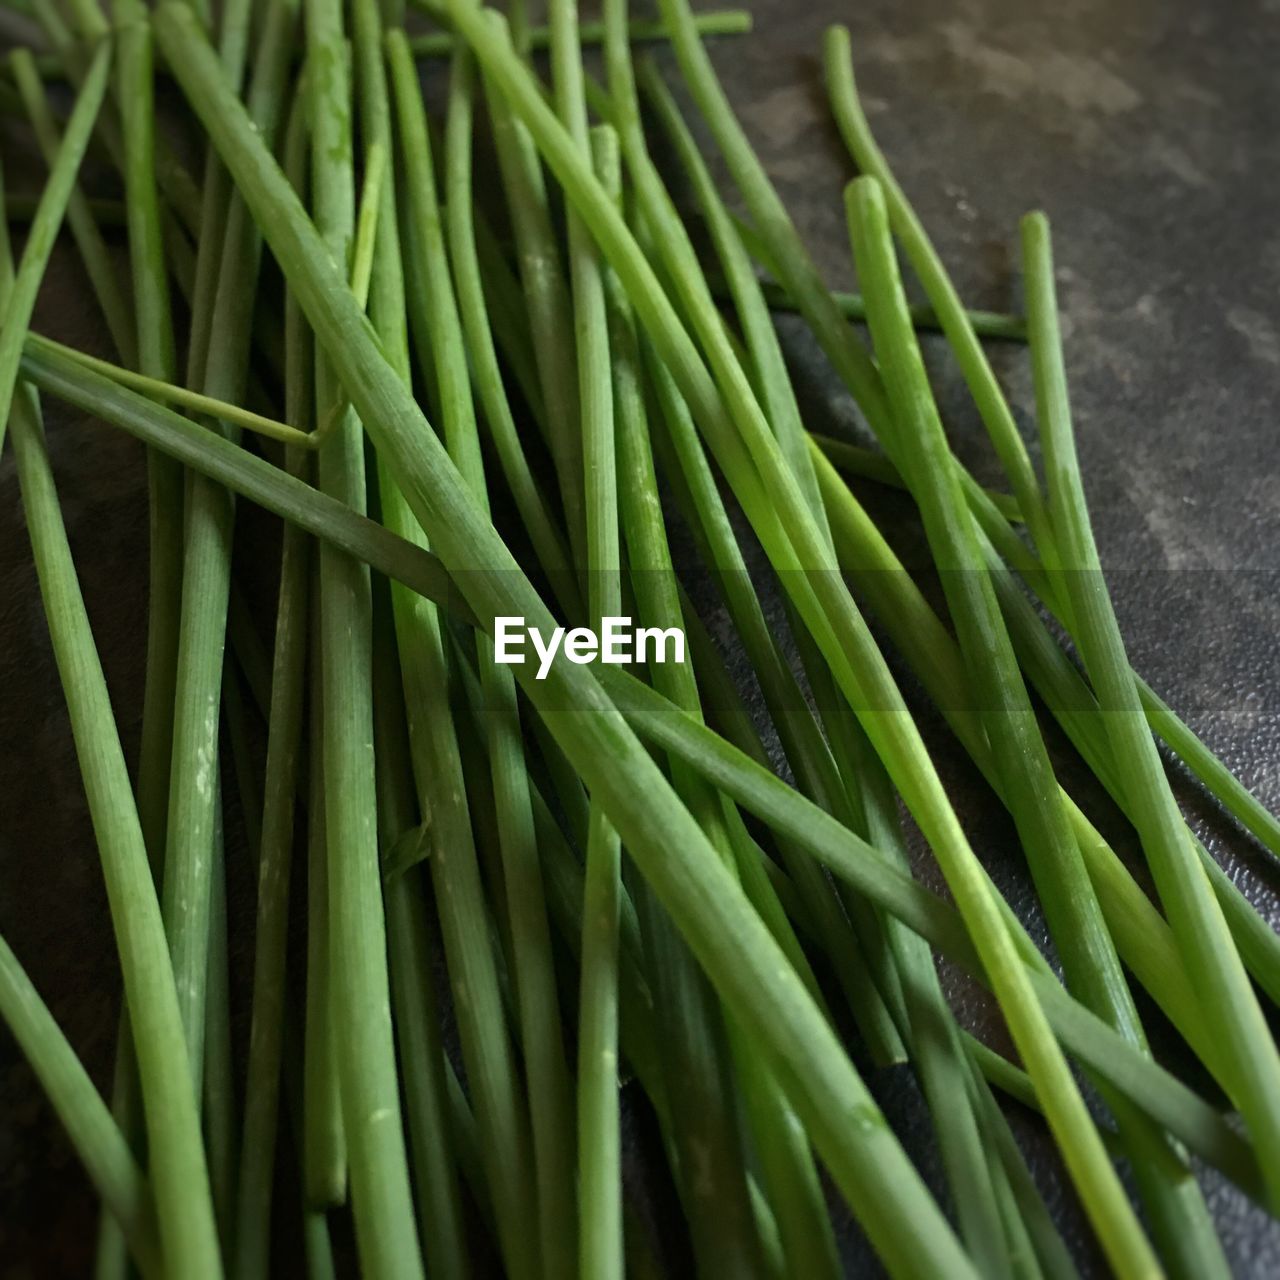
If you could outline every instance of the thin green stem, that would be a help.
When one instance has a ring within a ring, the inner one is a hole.
[[[824,43],[824,66],[832,109],[843,139],[862,172],[877,177],[883,191],[891,225],[936,312],[1038,548],[1047,560],[1053,556],[1054,542],[1045,505],[1025,443],[1020,436],[1007,401],[947,271],[873,137],[858,96],[853,73],[848,29],[835,25],[827,30]]]
[[[1146,1039],[1073,832],[978,542],[907,312],[884,195],[877,178],[863,178],[849,185],[847,196],[851,234],[868,304],[871,329],[894,414],[900,455],[913,460],[907,479],[920,506],[988,742],[1069,984],[1088,1006],[1142,1047]],[[1074,1154],[1061,1134],[1059,1140],[1091,1216],[1116,1267],[1146,1265],[1139,1227],[1129,1216],[1118,1180],[1102,1181],[1096,1156]],[[1159,1221],[1165,1218],[1180,1181],[1162,1175],[1177,1159],[1158,1159],[1159,1134],[1126,1125],[1136,1175]],[[1195,1184],[1190,1180],[1191,1197],[1169,1221],[1197,1215]],[[1162,1231],[1164,1246],[1174,1251],[1187,1234]]]
[[[1031,214],[1022,223],[1033,367],[1051,513],[1062,561],[1061,591],[1071,603],[1077,645],[1095,690],[1124,791],[1174,936],[1182,949],[1209,1029],[1232,1063],[1238,1105],[1254,1138],[1273,1205],[1280,1205],[1280,1056],[1210,882],[1192,845],[1144,715],[1137,686],[1126,657],[1089,520],[1073,435],[1058,324],[1048,223],[1042,214]]]
[[[49,177],[31,225],[21,258],[6,292],[5,324],[0,329],[0,443],[2,447],[17,383],[19,361],[38,292],[64,216],[75,189],[76,177],[108,87],[112,52],[110,44],[104,42],[95,55],[54,160],[50,164]],[[7,227],[5,265],[7,271]]]
[[[66,209],[66,216],[95,295],[104,313],[111,338],[125,365],[137,368],[138,344],[130,306],[115,266],[84,195],[77,185],[72,187]],[[10,53],[10,62],[16,85],[34,129],[38,143],[47,164],[52,165],[62,145],[60,133],[28,50],[19,48]]]
[[[520,976],[516,986],[520,1035],[526,1066],[543,1268],[549,1274],[567,1274],[572,1267],[576,1230],[573,1214],[570,1090],[514,679],[509,670],[495,665],[488,640],[480,636],[477,651],[483,693],[486,741],[514,967]],[[452,283],[434,177],[432,152],[415,65],[402,32],[391,32],[386,40],[408,188],[406,235],[414,235],[427,278],[427,304],[443,431],[448,452],[482,511],[488,511],[488,495],[462,324]],[[513,1223],[521,1222],[522,1204],[515,1200],[506,1211]],[[500,1199],[520,1194],[509,1185]]]
[[[60,1119],[105,1208],[126,1239],[140,1270],[148,1277],[159,1277],[161,1270],[155,1211],[147,1182],[128,1143],[93,1082],[8,944],[0,937],[0,1016],[9,1028]]]
[[[695,20],[700,34],[708,36],[747,34],[753,29],[752,13],[744,9],[709,10],[697,15]],[[412,37],[409,43],[415,57],[447,57],[456,51],[458,43],[450,33],[431,33]],[[634,19],[627,24],[627,38],[631,43],[660,42],[668,38],[665,23],[656,20]],[[515,20],[510,16],[513,44],[524,51],[546,50],[551,44],[551,30],[545,26],[532,27],[522,37],[518,37]],[[583,47],[602,44],[605,39],[605,23],[601,21],[579,22],[578,39]]]
[[[323,759],[330,926],[333,1029],[361,1267],[370,1276],[420,1277],[423,1272],[412,1199],[396,1068],[377,830],[376,782],[373,749],[371,586],[367,566],[324,545],[320,552],[320,620]],[[311,119],[312,203],[327,252],[338,262],[349,262],[355,228],[353,101],[340,0],[305,0]],[[321,490],[363,514],[367,502],[363,435],[358,417],[348,410],[319,452],[318,479]],[[316,408],[321,415],[346,398],[342,383],[322,346],[316,352]]]

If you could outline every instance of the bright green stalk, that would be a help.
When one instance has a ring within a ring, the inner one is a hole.
[[[814,1131],[823,1159],[846,1195],[857,1204],[872,1238],[894,1270],[903,1274],[969,1276],[973,1270],[804,987],[651,759],[603,695],[590,670],[561,662],[540,682],[527,667],[519,670],[529,696],[615,824],[624,842],[747,1032],[757,1037],[798,1111]],[[156,12],[157,34],[187,95],[271,236],[272,246],[375,443],[391,460],[417,515],[448,565],[479,565],[458,583],[472,608],[488,621],[498,614],[525,616],[530,626],[549,627],[550,615],[500,539],[469,498],[463,483],[395,370],[389,366],[311,223],[225,85],[189,11],[171,2]],[[474,49],[492,34],[486,19],[463,4],[450,9]],[[485,63],[508,83],[520,65],[514,54],[495,59],[490,40]]]
[[[1013,597],[1021,588],[1002,589],[1002,604],[1018,621],[1022,651],[1037,656],[1036,669],[1057,685],[1064,681],[1080,693],[1057,699],[1055,711],[1074,740],[1083,737],[1090,741],[1085,749],[1095,769],[1123,810],[1128,802],[1116,780],[1103,727],[1098,719],[1082,714],[1096,701],[1069,660],[1064,671],[1062,654],[1055,639],[1044,645],[1049,633],[1038,613],[1029,621],[1024,608]],[[1241,890],[1192,833],[1193,844],[1212,886],[1247,969],[1273,1000],[1280,999],[1280,938]],[[1192,761],[1201,764],[1200,778],[1247,825],[1257,825],[1259,814],[1272,826],[1275,822],[1135,672],[1134,678],[1148,723],[1157,734],[1166,731],[1189,748]],[[1057,584],[1045,575],[1042,564],[978,491],[967,486],[967,495],[985,535],[992,541],[991,554],[1015,567],[1060,622],[1070,615],[1070,601],[1062,597]],[[1004,575],[998,573],[997,584],[1000,589]],[[1240,795],[1250,803],[1241,806]]]
[[[970,308],[966,310],[966,316],[975,333],[980,338],[1026,343],[1026,322],[1019,316]],[[830,296],[842,314],[849,320],[866,320],[866,307],[864,298],[859,293],[831,290]],[[761,287],[771,308],[776,310],[797,311],[799,306],[783,286],[773,281],[761,281]],[[941,330],[941,321],[931,305],[914,303],[908,310],[913,324],[917,329]]]
[[[855,476],[898,489],[906,489],[906,483],[891,459],[884,454],[841,440],[813,433],[813,440],[832,463],[841,470]],[[1007,494],[987,489],[986,495],[1003,518],[1011,522],[1021,522],[1021,516],[1016,500]]]
[[[30,338],[33,345],[55,350],[116,381],[163,403],[172,404],[189,411],[214,417],[229,425],[287,443],[310,448],[317,444],[312,434],[218,398],[177,385],[169,379],[146,375],[98,358],[39,334],[31,333]]]
[[[1046,558],[1052,558],[1054,543],[1045,504],[1029,456],[1006,399],[948,273],[915,212],[875,142],[858,97],[852,68],[848,30],[841,25],[828,28],[824,42],[824,66],[832,109],[841,135],[861,171],[880,180],[891,223],[942,325],[1037,547]]]
[[[962,660],[954,641],[872,522],[824,458],[818,469],[843,567],[849,573],[976,765],[999,795],[1004,790],[969,698]],[[1207,1032],[1202,1014],[1166,923],[1108,844],[1070,798],[1065,797],[1072,825],[1122,958],[1207,1065],[1226,1083],[1231,1077]]]
[[[494,663],[489,639],[479,636],[477,652],[484,702],[485,735],[494,792],[494,808],[505,887],[513,963],[519,976],[516,986],[521,1038],[527,1074],[543,1263],[548,1276],[570,1273],[576,1252],[569,1082],[514,679],[509,670]],[[465,340],[451,279],[433,171],[433,160],[416,68],[402,32],[391,32],[386,41],[397,106],[411,217],[427,279],[427,303],[445,440],[449,452],[481,510],[488,511],[488,494],[475,414]]]
[[[1142,1048],[1146,1039],[1072,829],[982,554],[906,309],[883,192],[876,178],[864,178],[851,183],[846,194],[850,225],[880,367],[894,412],[898,452],[914,464],[906,477],[924,515],[926,532],[939,569],[979,714],[1069,984],[1087,1005]],[[1142,1119],[1123,1112],[1117,1116],[1140,1184],[1169,1255],[1182,1257],[1184,1275],[1221,1273],[1226,1263],[1209,1247],[1193,1261],[1183,1252],[1191,1240],[1213,1241],[1212,1231],[1187,1232],[1189,1218],[1207,1227],[1207,1215],[1193,1180]],[[1089,1210],[1106,1244],[1106,1206],[1122,1196],[1118,1182],[1109,1187],[1096,1184],[1094,1175],[1077,1172]],[[1095,1186],[1108,1203],[1089,1202],[1088,1196]]]
[[[659,0],[681,71],[727,162],[736,185],[740,188],[754,223],[778,267],[780,281],[800,305],[819,342],[877,433],[889,426],[888,409],[878,375],[866,351],[834,302],[733,112],[698,35],[687,0]]]
[[[1058,326],[1047,219],[1033,213],[1022,223],[1032,354],[1051,514],[1063,567],[1062,591],[1071,604],[1077,645],[1097,695],[1121,782],[1175,938],[1186,954],[1189,973],[1210,1030],[1232,1062],[1237,1102],[1255,1141],[1273,1205],[1280,1204],[1280,1057],[1209,880],[1193,848],[1145,718],[1108,593],[1088,516],[1074,444]]]
[[[95,295],[103,311],[112,340],[125,365],[137,367],[138,345],[130,307],[115,267],[86,199],[78,186],[73,186],[66,206],[66,216]],[[60,133],[28,49],[12,50],[10,61],[15,81],[46,163],[51,166],[61,147]]]
[[[1129,803],[1119,777],[1094,694],[991,543],[985,545],[1000,604],[1012,633],[1019,661],[1058,722],[1122,811],[1127,811]],[[1280,999],[1280,945],[1272,928],[1208,852],[1198,838],[1190,833],[1196,852],[1211,881],[1242,958],[1256,982],[1274,1000]]]
[[[376,787],[373,749],[371,584],[367,567],[325,545],[320,554],[321,687],[324,702],[323,741],[334,1037],[361,1267],[371,1277],[413,1277],[422,1275],[403,1129],[390,1008],[390,992],[376,820]],[[308,91],[311,97],[312,202],[328,253],[338,262],[347,262],[355,226],[351,90],[340,0],[306,0]],[[319,452],[318,479],[322,491],[363,513],[366,501],[363,437],[356,414],[346,411]],[[315,406],[321,416],[344,400],[344,389],[330,361],[318,351]],[[359,305],[348,287],[352,307]]]
[[[235,1274],[243,1280],[264,1280],[268,1274],[286,993],[286,949],[306,682],[311,546],[303,530],[287,523],[283,533],[272,659],[258,877],[251,1014],[233,1256]],[[285,417],[295,426],[305,430],[313,420],[310,336],[295,300],[285,297]],[[285,141],[285,167],[301,180],[306,160],[306,135],[300,98],[293,106]],[[305,481],[309,469],[306,454],[294,449],[285,457],[288,472]]]
[[[473,207],[472,164],[475,71],[473,59],[465,46],[459,46],[451,66],[445,146],[445,217],[451,266],[473,374],[473,383],[508,485],[540,563],[568,617],[578,617],[582,611],[564,537],[527,462],[498,363],[481,271]]]
[[[618,1084],[617,922],[621,889],[621,844],[598,799],[593,797],[589,818],[584,890],[579,1017],[580,1030],[578,1088],[579,1213],[583,1234],[577,1272],[585,1280],[597,1275],[609,1280],[621,1276],[621,1181]],[[614,391],[611,372],[610,335],[599,252],[576,214],[568,212],[568,252],[577,376],[581,464],[584,478],[585,564],[588,621],[597,627],[622,612],[620,534],[618,521]],[[557,0],[549,7],[553,93],[557,112],[583,159],[610,169],[605,185],[620,186],[615,137],[602,138],[594,158],[588,132],[576,0]]]
[[[744,9],[709,10],[698,14],[695,19],[699,33],[708,36],[748,34],[752,29],[752,14]],[[450,33],[430,33],[409,38],[415,58],[448,56],[457,51],[458,43]],[[513,6],[508,16],[512,31],[512,44],[523,52],[547,49],[551,43],[551,30],[544,26],[532,27],[519,38]],[[627,38],[631,43],[662,42],[668,38],[665,23],[656,20],[633,19],[627,25]],[[584,21],[579,23],[578,40],[583,47],[601,44],[605,39],[605,24],[600,21]]]
[[[762,766],[631,678],[605,669],[602,674],[618,707],[656,748],[680,757],[780,833],[793,838],[857,890],[926,938],[931,945],[976,976],[982,972],[955,912],[905,874],[884,865],[877,852]],[[96,385],[73,364],[60,371],[31,358],[22,370],[49,391],[139,436],[149,446],[169,449],[187,465],[239,486],[238,490],[318,536],[334,542],[425,599],[460,606],[457,593],[434,556],[194,425],[102,379]],[[1040,966],[1032,975],[1048,1005],[1056,1033],[1092,1069],[1148,1111],[1192,1149],[1248,1189],[1260,1185],[1250,1150],[1206,1104],[1043,978],[1043,962],[1028,939],[1023,938],[1022,953]],[[1151,965],[1177,968],[1176,957],[1154,952]],[[241,466],[228,466],[222,451],[246,460]],[[1158,915],[1151,916],[1152,930],[1164,927]],[[319,812],[315,795],[308,805],[313,816]]]
[[[56,1112],[106,1209],[123,1234],[142,1273],[149,1278],[161,1275],[154,1206],[146,1179],[120,1129],[86,1071],[8,944],[0,937],[0,1016],[9,1028]]]
[[[172,383],[178,374],[156,178],[153,51],[150,27],[138,0],[115,0],[114,15],[118,31],[117,100],[120,105],[128,236],[132,274],[139,373]],[[139,817],[153,870],[159,870],[165,845],[181,593],[184,476],[180,466],[158,450],[147,452],[150,563],[146,663],[137,781]],[[113,1092],[115,1113],[125,1133],[132,1137],[140,1127],[136,1064],[126,1010],[122,1010]],[[125,1276],[128,1263],[118,1224],[108,1215],[101,1221],[95,1273],[98,1280]]]
[[[105,682],[65,534],[34,398],[24,394],[13,415],[14,445],[27,519],[57,662],[61,674],[107,886],[138,1057],[152,1178],[166,1269],[183,1276],[216,1277],[222,1273],[196,1104],[191,1088],[176,988],[147,854]]]
[[[111,46],[105,42],[96,53],[54,159],[15,274],[7,293],[5,322],[0,332],[0,448],[3,442],[17,383],[17,372],[28,327],[45,270],[76,183],[76,177],[106,92],[110,74]]]

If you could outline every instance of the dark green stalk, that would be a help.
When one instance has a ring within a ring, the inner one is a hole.
[[[753,22],[751,12],[742,9],[709,10],[695,17],[698,33],[709,36],[748,34],[752,29]],[[457,51],[458,43],[450,33],[430,33],[411,37],[410,46],[415,57],[446,57]],[[532,27],[522,34],[517,30],[516,9],[512,6],[508,15],[514,46],[523,52],[545,50],[551,46],[551,30],[544,26]],[[634,19],[627,24],[627,38],[631,43],[662,42],[668,38],[665,23],[656,20]],[[600,21],[579,22],[578,39],[583,47],[602,44],[605,39],[605,24]]]
[[[520,1034],[526,1066],[543,1265],[548,1274],[568,1274],[574,1260],[576,1227],[573,1216],[570,1096],[559,1009],[514,682],[509,669],[496,666],[488,638],[480,637],[477,651],[484,702],[485,737],[494,793],[494,806],[516,985]],[[387,48],[407,184],[410,218],[405,231],[414,236],[427,279],[427,303],[445,446],[481,510],[488,512],[488,497],[462,325],[452,284],[434,177],[434,164],[416,68],[402,32],[388,33]]]
[[[131,367],[137,367],[138,347],[134,326],[130,317],[130,307],[115,267],[86,199],[78,186],[73,186],[67,203],[66,216],[95,295],[103,311],[112,340],[124,363]],[[61,146],[61,136],[28,50],[20,48],[11,51],[10,62],[16,84],[46,163],[51,166]]]
[[[194,1088],[201,1093],[212,858],[219,749],[218,732],[234,512],[228,493],[198,475],[188,481],[177,679],[162,898],[189,1045]],[[197,282],[187,380],[208,395],[235,403],[244,392],[261,242],[239,197],[232,197],[226,216],[224,237],[200,245],[200,256],[216,255],[216,291],[205,314]],[[266,140],[275,138],[288,69],[294,14],[291,0],[275,0],[255,61],[248,109]],[[208,319],[208,344],[202,352],[198,320]],[[210,429],[236,435],[226,424],[210,423]],[[229,10],[228,20],[244,18],[238,11]],[[229,27],[226,35],[234,49],[235,42]]]
[[[463,1280],[471,1274],[454,1137],[451,1133],[440,1019],[432,981],[431,928],[425,902],[426,886],[416,865],[392,871],[386,856],[397,838],[422,818],[413,796],[413,781],[389,595],[375,602],[375,746],[379,786],[379,808],[393,1005],[401,1061],[410,1068],[403,1072],[406,1114],[416,1177],[420,1231],[431,1275],[453,1280]]]
[[[584,528],[583,479],[575,349],[563,337],[574,329],[573,310],[552,222],[540,160],[523,124],[513,117],[501,96],[486,86],[495,147],[516,245],[516,257],[545,412],[544,427],[557,474],[573,562],[582,568]],[[501,19],[491,13],[489,20],[499,27]]]
[[[14,397],[23,345],[43,276],[76,183],[76,178],[108,86],[112,51],[109,43],[103,43],[96,53],[67,126],[27,236],[26,243],[10,286],[6,290],[6,318],[0,333],[0,448],[3,441]],[[7,225],[4,260],[8,263]]]
[[[208,993],[205,1009],[203,1099],[205,1141],[214,1206],[223,1256],[229,1256],[234,1229],[236,1171],[238,1163],[235,1089],[231,1059],[230,1000],[227,945],[226,871],[221,779],[217,780],[216,820],[212,852],[208,974]],[[258,819],[248,807],[241,796],[247,827],[256,826]],[[228,703],[227,684],[223,685],[223,703]]]
[[[841,470],[855,476],[899,489],[906,489],[906,483],[891,459],[885,455],[847,442],[814,433],[813,440],[832,463]],[[987,490],[987,496],[1003,518],[1011,522],[1019,522],[1022,518],[1015,498],[1008,494]]]
[[[1048,223],[1042,215],[1031,215],[1022,223],[1033,366],[1051,512],[1063,568],[1061,591],[1071,603],[1077,645],[1097,696],[1123,788],[1174,935],[1186,955],[1189,973],[1211,1032],[1231,1061],[1238,1105],[1254,1138],[1273,1206],[1280,1203],[1280,1057],[1208,877],[1194,851],[1144,715],[1138,690],[1126,657],[1090,524],[1075,450],[1058,327]]]
[[[308,726],[307,875],[306,976],[303,1074],[302,1182],[306,1204],[317,1213],[346,1201],[348,1182],[347,1142],[339,1086],[338,1048],[335,1035],[336,981],[331,919],[324,767],[322,661],[320,632],[318,553],[313,559],[309,587]]]
[[[373,747],[371,586],[367,566],[324,545],[320,554],[321,687],[324,705],[323,744],[334,1038],[361,1266],[370,1277],[422,1275],[403,1129],[390,1010],[390,993],[376,819],[377,807]],[[333,261],[347,263],[355,224],[351,87],[340,0],[306,0],[308,90],[311,96],[312,200],[318,229]],[[338,410],[343,415],[319,451],[318,478],[321,490],[363,514],[366,502],[363,432],[355,412]],[[319,418],[345,401],[345,389],[323,347],[317,351],[316,407]]]
[[[243,1280],[263,1280],[268,1275],[286,994],[286,950],[306,683],[311,545],[303,530],[286,523],[283,534],[272,658],[257,896],[249,1042],[234,1241],[235,1274]],[[312,380],[313,356],[308,330],[295,300],[285,297],[285,416],[292,425],[307,430],[313,421]],[[306,143],[304,96],[298,96],[292,109],[285,141],[285,165],[297,185],[305,183]],[[295,448],[286,455],[286,470],[303,481],[310,470],[307,455]]]
[[[172,382],[178,374],[156,181],[153,51],[150,27],[138,0],[116,0],[114,14],[118,31],[117,98],[120,105],[128,235],[132,272],[139,373]],[[136,785],[140,821],[153,871],[159,872],[165,846],[181,594],[184,478],[181,467],[158,450],[147,452],[150,562],[146,661],[141,734]],[[137,1072],[127,1011],[122,1009],[113,1092],[115,1113],[125,1133],[133,1139],[140,1125]],[[98,1280],[125,1276],[127,1264],[124,1242],[114,1218],[105,1215],[101,1221],[95,1273]]]
[[[508,486],[533,545],[534,552],[569,617],[578,617],[582,610],[564,537],[528,464],[499,367],[482,278],[473,207],[472,161],[475,71],[470,52],[462,45],[454,55],[451,70],[445,149],[445,217],[450,258],[460,314],[465,333],[474,386]]]

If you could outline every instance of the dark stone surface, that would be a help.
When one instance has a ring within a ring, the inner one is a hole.
[[[825,110],[818,62],[823,27],[835,19],[850,24],[860,85],[882,144],[972,306],[1017,306],[1016,221],[1028,207],[1044,207],[1054,220],[1080,449],[1098,534],[1134,663],[1271,807],[1280,806],[1280,689],[1274,596],[1280,492],[1273,433],[1280,374],[1280,234],[1273,219],[1279,190],[1271,161],[1280,113],[1271,85],[1280,47],[1270,2],[1018,5],[1006,0],[876,0],[858,5],[760,0],[754,36],[718,43],[714,57],[755,143],[832,285],[852,284],[839,190],[851,171]],[[0,927],[105,1090],[109,1080],[119,980],[96,858],[26,542],[10,451],[0,468]],[[53,405],[48,418],[56,476],[127,751],[136,748],[141,699],[146,549],[145,487],[141,451],[125,438]],[[42,1277],[87,1274],[95,1217],[85,1177],[11,1041],[0,1035],[0,1275]],[[1038,932],[1038,916],[1006,818],[926,714],[946,780],[998,882]],[[1259,1278],[1280,1273],[1280,1228],[1212,1178],[1205,1185],[1238,1276]],[[1181,787],[1208,845],[1270,918],[1280,915],[1280,882],[1272,862]],[[101,330],[73,253],[58,252],[37,326],[67,341],[98,349]],[[836,431],[856,417],[796,323],[782,324],[811,426]],[[945,354],[935,342],[929,351],[956,450],[982,478],[999,479],[985,437]],[[1044,1189],[1089,1274],[1102,1274],[1040,1125],[1016,1117]],[[895,1070],[872,1080],[884,1105],[927,1174],[935,1169],[918,1098],[908,1076]],[[1030,389],[1025,352],[998,347],[997,368],[1029,433]],[[921,546],[906,502],[867,491],[903,546]],[[8,172],[22,172],[22,136],[8,124],[0,134]],[[1132,853],[1122,822],[1098,805],[1098,821]],[[965,1018],[984,1025],[982,1004],[956,983]],[[854,1230],[843,1231],[853,1272],[867,1259]]]

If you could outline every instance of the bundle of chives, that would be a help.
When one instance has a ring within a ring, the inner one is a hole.
[[[95,0],[31,1],[54,55],[15,54],[12,79],[50,167],[44,195],[5,211],[33,223],[16,273],[4,234],[0,390],[108,889],[128,997],[111,1115],[9,949],[0,941],[0,1004],[103,1199],[98,1275],[263,1275],[299,1229],[311,1275],[335,1273],[329,1221],[350,1212],[361,1273],[614,1277],[655,1268],[624,1140],[626,1081],[656,1117],[656,1160],[700,1274],[839,1276],[843,1264],[820,1164],[894,1275],[1071,1276],[1075,1267],[995,1094],[1040,1111],[1111,1265],[1121,1274],[1225,1275],[1227,1264],[1189,1158],[1272,1205],[1280,1071],[1262,1005],[1280,995],[1280,942],[1174,808],[1153,735],[1162,736],[1242,824],[1276,850],[1280,825],[1130,668],[1102,580],[1072,442],[1044,219],[1024,223],[1029,335],[1048,482],[1042,491],[980,340],[1026,336],[1021,320],[967,310],[862,116],[840,27],[825,44],[831,107],[863,176],[848,189],[849,222],[863,293],[830,294],[721,90],[700,37],[748,29],[741,12],[697,16],[676,0],[650,25],[608,0],[598,24],[556,0],[543,29],[515,2],[504,17],[471,0],[422,0],[443,34],[408,35],[401,4],[237,0],[219,9],[115,0],[119,94],[107,99],[111,29]],[[149,449],[152,566],[142,747],[134,800],[58,512],[35,387],[131,433]],[[967,839],[853,587],[1013,819],[1065,975],[1061,983]],[[825,438],[803,416],[768,312],[796,307],[869,419],[884,453]],[[500,663],[498,623],[596,630],[623,614],[688,644],[682,661]],[[64,214],[119,354],[116,365],[28,331],[37,289]],[[983,491],[949,452],[915,334],[940,326],[965,376],[1014,494]],[[1057,777],[1027,691],[1033,688],[1142,838],[1162,899],[1152,902]],[[241,1067],[231,955],[244,923],[226,899],[221,726],[257,866],[248,1049]],[[833,467],[906,489],[918,508],[956,639]],[[931,1118],[948,1197],[932,1198],[853,1061],[911,1064]],[[233,494],[285,521],[269,644],[232,569]],[[655,65],[632,69],[634,41],[667,38],[748,211],[733,217]],[[1154,999],[1245,1125],[1152,1059],[1121,963]],[[199,187],[161,140],[152,89],[151,36],[209,142]],[[124,180],[133,316],[102,233],[113,213],[76,184],[94,126]],[[941,957],[991,991],[1022,1066],[962,1032],[938,978]],[[706,221],[714,263],[702,261],[646,139],[637,87],[653,107]],[[451,53],[440,171],[416,57]],[[487,102],[506,226],[481,211],[479,85]],[[914,878],[898,803],[916,819],[957,905]],[[46,103],[38,74],[65,74],[81,92],[62,126]],[[306,810],[306,912],[290,910],[299,810]],[[724,612],[700,618],[683,576],[710,572]],[[182,382],[170,315],[173,283],[191,308]],[[930,297],[927,309],[905,304],[894,236]],[[271,1193],[293,1163],[304,1199],[300,1223]],[[1082,675],[1022,589],[1026,585],[1079,647]],[[584,75],[582,48],[603,43],[607,88]],[[1114,1161],[1131,1168],[1144,1228]],[[1067,1059],[1097,1088],[1087,1107]],[[549,84],[529,58],[551,51]],[[868,321],[873,355],[848,319]]]

